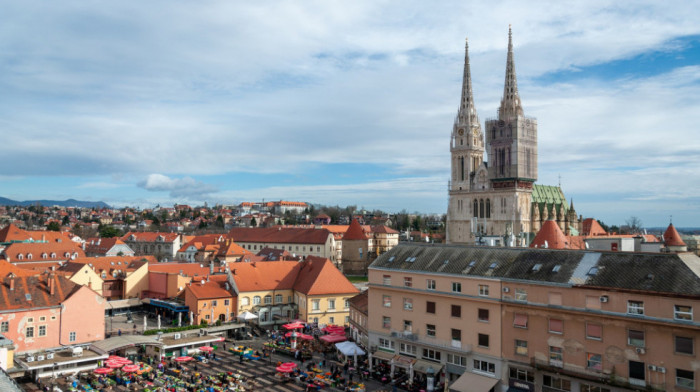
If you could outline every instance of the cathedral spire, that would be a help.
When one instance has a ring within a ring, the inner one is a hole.
[[[518,91],[516,74],[513,55],[512,32],[511,26],[509,24],[507,62],[506,69],[504,91],[499,110],[499,116],[501,119],[515,115],[523,115],[523,112]]]
[[[460,124],[468,125],[472,127],[478,126],[479,122],[474,103],[472,88],[471,73],[470,68],[468,39],[467,37],[465,45],[465,57],[464,64],[463,85],[460,105],[457,118],[457,122]]]

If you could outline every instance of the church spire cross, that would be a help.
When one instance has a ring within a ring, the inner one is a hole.
[[[468,37],[465,41],[465,57],[464,66],[463,85],[460,105],[457,118],[457,121],[462,124],[472,127],[477,127],[479,124],[479,120],[476,111],[474,103],[470,67]]]
[[[504,91],[499,112],[501,118],[508,117],[515,115],[523,116],[523,112],[518,91],[516,74],[514,62],[512,38],[512,29],[509,24],[508,41],[508,46],[507,61],[505,79]]]

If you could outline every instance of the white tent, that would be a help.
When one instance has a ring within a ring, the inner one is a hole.
[[[354,359],[354,365],[357,369],[357,356],[367,354],[362,349],[353,342],[347,341],[343,342],[337,343],[335,345],[338,350],[344,355],[348,357],[353,355]]]
[[[244,311],[244,312],[238,315],[238,319],[245,320],[249,320],[258,318],[258,316],[250,312],[246,311]]]

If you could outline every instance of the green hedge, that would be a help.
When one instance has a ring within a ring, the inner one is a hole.
[[[203,325],[199,325],[187,326],[170,328],[162,329],[156,329],[148,330],[144,332],[144,335],[154,335],[158,334],[158,332],[168,333],[184,331],[188,330],[199,329],[207,326],[205,325],[207,324],[201,324]]]

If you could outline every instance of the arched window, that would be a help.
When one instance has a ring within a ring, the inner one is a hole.
[[[261,301],[261,297],[259,296],[254,296],[253,299],[253,305],[259,305]]]
[[[18,260],[22,260],[24,259],[24,255],[20,254],[18,254],[17,257]]]
[[[33,258],[32,254],[30,253],[27,254],[27,259],[30,260]]]
[[[461,181],[464,181],[465,179],[465,172],[464,157],[460,157],[460,167],[461,177]]]
[[[479,202],[479,216],[480,218],[484,218],[484,201],[482,198]]]
[[[490,210],[491,208],[490,199],[486,199],[486,218],[490,218]]]
[[[45,252],[41,254],[41,258],[43,259],[47,259],[48,257],[47,252],[46,254]]]
[[[250,301],[249,297],[242,297],[241,300],[241,306],[249,306],[250,302]]]
[[[56,253],[54,253],[52,252],[50,256],[52,258],[56,258]]]
[[[474,199],[473,204],[473,217],[477,217],[478,219],[478,200],[476,199]]]
[[[266,295],[264,298],[264,303],[267,304],[271,304],[272,302],[272,296],[270,295]]]

